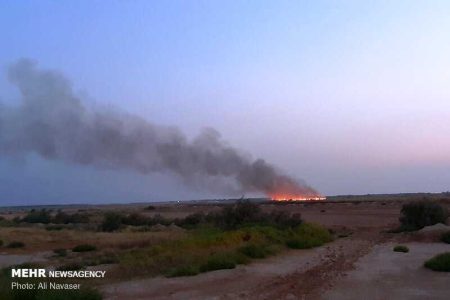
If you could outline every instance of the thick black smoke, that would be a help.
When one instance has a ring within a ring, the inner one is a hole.
[[[313,196],[318,194],[313,189],[277,172],[274,167],[260,159],[252,160],[222,141],[218,132],[212,129],[207,129],[190,142],[177,128],[158,126],[136,116],[114,111],[98,111],[86,108],[73,91],[70,82],[59,72],[37,69],[36,64],[28,60],[21,60],[9,67],[8,74],[9,80],[19,88],[21,95],[21,104],[17,107],[7,107],[0,104],[0,155],[36,153],[47,159],[106,168],[128,169],[143,173],[170,171],[179,176],[187,183],[198,186],[204,184],[211,189],[211,183],[231,179],[234,184],[233,192],[262,192],[270,196],[280,192],[288,194]]]

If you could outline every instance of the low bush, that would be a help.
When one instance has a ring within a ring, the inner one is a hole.
[[[441,238],[440,238],[442,242],[449,244],[450,244],[450,231],[446,231],[448,232],[444,232],[441,236]]]
[[[398,252],[407,253],[409,252],[409,248],[403,245],[398,245],[394,247],[393,250],[394,252]]]
[[[171,277],[190,276],[194,276],[200,273],[200,271],[198,267],[197,266],[189,265],[190,266],[185,266],[174,268],[170,270],[167,272],[166,277]]]
[[[445,223],[448,217],[448,213],[447,209],[440,205],[436,203],[431,202],[425,201],[420,201],[408,203],[403,205],[401,211],[402,215],[399,220],[401,224],[402,231],[412,231],[421,229],[421,228],[439,223]]]
[[[9,248],[21,248],[25,247],[25,244],[23,242],[17,241],[13,241],[11,242],[6,246]]]
[[[270,248],[269,246],[260,244],[249,244],[238,249],[239,252],[250,258],[259,259],[264,258],[273,254],[276,252],[273,248],[274,247]]]
[[[205,272],[223,269],[231,269],[235,268],[237,263],[235,259],[232,256],[224,254],[218,254],[210,257],[205,263],[200,266],[200,272]]]
[[[315,224],[306,223],[299,226],[293,230],[293,236],[286,241],[286,245],[290,248],[297,249],[306,249],[320,246],[332,240],[331,234],[327,229]]]
[[[424,263],[424,266],[434,271],[446,272],[450,272],[450,252],[446,252],[435,256]]]
[[[0,240],[0,247],[2,247],[4,243],[3,240]]]
[[[95,251],[96,249],[97,248],[93,245],[87,244],[76,245],[72,250],[74,252],[86,252]]]

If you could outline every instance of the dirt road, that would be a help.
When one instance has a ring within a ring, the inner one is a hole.
[[[315,297],[320,294],[323,287],[328,286],[345,271],[351,269],[354,262],[360,257],[368,252],[376,241],[366,234],[360,237],[356,236],[341,239],[322,247],[309,250],[293,250],[278,256],[255,262],[249,265],[236,267],[236,269],[211,272],[192,277],[166,278],[160,277],[148,279],[130,281],[104,286],[103,291],[106,299],[303,299],[307,297]]]

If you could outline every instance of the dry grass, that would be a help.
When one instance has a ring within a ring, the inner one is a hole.
[[[26,243],[26,247],[22,249],[3,249],[7,252],[24,252],[51,251],[58,248],[70,249],[79,244],[86,243],[95,245],[98,249],[128,249],[138,247],[142,247],[160,243],[164,241],[178,239],[185,235],[183,232],[168,231],[150,232],[117,232],[113,233],[89,231],[73,230],[48,231],[43,228],[27,227],[19,228],[5,227],[0,229],[0,238],[6,244],[12,241],[18,241]]]

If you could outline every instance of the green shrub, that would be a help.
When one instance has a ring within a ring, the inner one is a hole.
[[[441,235],[441,241],[445,243],[450,244],[450,231],[448,231],[446,232]]]
[[[403,245],[398,245],[394,247],[393,250],[395,252],[400,252],[407,253],[409,252],[409,248]]]
[[[17,241],[13,241],[11,242],[6,246],[9,248],[21,248],[25,247],[25,244],[22,242]]]
[[[131,276],[164,274],[170,276],[194,275],[196,271],[205,272],[220,269],[233,268],[237,265],[247,263],[253,258],[261,258],[266,257],[284,249],[287,241],[293,238],[305,240],[310,243],[306,247],[313,247],[331,241],[331,234],[327,229],[321,226],[308,223],[304,223],[294,228],[281,228],[277,226],[265,224],[249,224],[233,230],[226,230],[211,226],[200,227],[186,232],[184,237],[180,239],[167,241],[157,245],[135,249],[119,254],[119,263],[122,270]]]
[[[4,243],[3,240],[0,240],[0,247],[2,247]]]
[[[67,256],[67,250],[62,248],[58,248],[60,249],[54,249],[53,252],[56,256],[63,257]]]
[[[200,266],[200,272],[205,272],[223,269],[234,269],[236,266],[236,262],[233,258],[229,257],[226,255],[220,254],[222,255],[214,255],[209,258],[206,263],[205,263]]]
[[[184,266],[171,269],[166,275],[166,277],[171,277],[190,276],[194,276],[200,273],[200,271],[198,267],[196,266],[191,265],[187,266]]]
[[[401,211],[402,215],[399,220],[401,224],[401,229],[404,231],[412,231],[421,229],[421,228],[439,223],[445,223],[448,217],[448,213],[447,209],[436,203],[425,201],[419,201],[408,203],[403,205]]]
[[[450,272],[450,252],[446,252],[435,256],[432,258],[426,261],[424,264],[425,267],[435,271],[446,272]]]
[[[72,250],[74,252],[84,252],[95,251],[96,249],[97,248],[93,245],[87,244],[76,245]]]
[[[267,246],[265,245],[250,244],[242,247],[238,249],[239,252],[247,256],[248,257],[258,259],[264,258],[274,253],[274,251]]]
[[[106,232],[110,232],[118,230],[121,226],[123,218],[121,214],[113,212],[110,212],[105,214],[104,219],[101,225],[101,229]]]
[[[308,223],[304,223],[293,230],[294,233],[293,236],[286,241],[286,245],[290,248],[297,249],[306,249],[320,246],[332,240],[331,234],[327,229],[322,227],[318,225]]]

